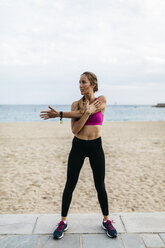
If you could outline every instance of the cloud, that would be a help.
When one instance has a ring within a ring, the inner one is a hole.
[[[51,83],[60,81],[74,89],[74,82],[81,73],[86,70],[94,71],[105,84],[118,85],[118,87],[132,87],[132,82],[137,82],[135,90],[143,84],[150,84],[151,82],[163,84],[165,79],[164,67],[165,61],[165,54],[164,45],[165,35],[164,31],[165,21],[164,13],[165,7],[165,2],[162,0],[129,0],[125,1],[119,0],[114,1],[110,0],[83,1],[49,0],[29,0],[25,1],[17,0],[1,0],[0,7],[0,31],[1,35],[0,44],[0,81],[14,87],[18,78],[17,74],[21,75],[20,83],[23,83],[23,78],[29,78],[32,89],[37,81],[41,86],[41,92],[45,81],[50,88]]]

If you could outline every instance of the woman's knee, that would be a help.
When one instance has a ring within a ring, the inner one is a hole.
[[[100,193],[98,192],[102,193],[106,191],[105,187],[105,183],[95,183],[95,187],[98,193]]]
[[[74,182],[70,183],[66,183],[64,191],[68,193],[72,193],[74,191],[76,184],[77,183],[72,183]]]

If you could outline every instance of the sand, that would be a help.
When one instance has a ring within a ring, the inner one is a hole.
[[[62,125],[56,122],[42,121],[44,122],[22,123],[0,123],[0,196],[1,200],[0,209],[0,214],[13,213],[61,213],[61,200],[66,178],[67,161],[73,137],[70,127],[70,122],[66,122]],[[157,121],[159,122],[104,122],[102,129],[102,141],[106,162],[106,172],[105,181],[108,198],[110,212],[144,212],[165,211],[165,122]],[[100,206],[98,202],[97,195],[94,185],[93,177],[88,158],[86,158],[80,174],[79,180],[73,195],[72,201],[70,206],[69,213],[88,213],[101,212]]]

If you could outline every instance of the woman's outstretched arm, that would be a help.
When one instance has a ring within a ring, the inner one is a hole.
[[[53,118],[60,117],[60,112],[56,110],[50,106],[47,106],[51,109],[47,111],[41,111],[40,117],[44,119],[45,120],[50,119],[48,118]],[[67,112],[63,112],[63,118],[81,118],[83,114],[83,111],[78,110],[74,110],[74,111]]]
[[[84,114],[86,110],[86,104],[85,104],[83,109],[81,111],[79,110],[74,109],[74,111],[72,108],[70,112],[63,112],[63,118],[81,118]],[[45,120],[50,119],[48,118],[53,118],[60,117],[60,111],[58,111],[50,106],[47,106],[51,109],[47,111],[41,111],[40,117],[44,119]],[[100,100],[97,100],[93,103],[97,105],[99,104],[99,105],[101,104]],[[95,113],[99,111],[99,109],[95,109],[95,112],[90,113],[92,114]],[[75,107],[77,104],[77,102],[74,102]]]

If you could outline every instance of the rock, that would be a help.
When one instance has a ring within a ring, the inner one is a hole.
[[[152,107],[165,107],[165,103],[159,103],[156,105]]]

